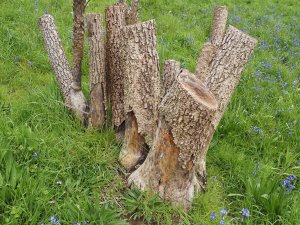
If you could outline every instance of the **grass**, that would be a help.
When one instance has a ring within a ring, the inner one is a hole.
[[[55,221],[53,215],[63,224],[85,223],[109,225],[128,224],[129,218],[142,220],[146,224],[220,224],[221,217],[220,212],[222,208],[226,209],[225,224],[273,224],[298,225],[300,220],[299,178],[300,174],[300,115],[300,30],[299,21],[300,7],[297,0],[227,0],[202,1],[196,0],[142,0],[140,16],[142,20],[156,19],[158,30],[158,47],[161,62],[166,59],[175,59],[180,61],[183,66],[193,71],[202,45],[208,39],[214,5],[219,4],[227,5],[229,12],[229,23],[257,38],[259,43],[243,74],[241,81],[211,143],[207,158],[208,174],[208,185],[207,192],[196,195],[190,212],[186,213],[180,208],[173,207],[162,201],[154,193],[143,193],[136,189],[129,190],[123,178],[125,173],[117,161],[120,147],[115,138],[111,128],[100,131],[82,128],[79,122],[70,116],[64,107],[42,41],[38,26],[38,18],[47,10],[54,16],[68,57],[71,61],[71,44],[70,37],[72,33],[71,0],[40,0],[37,7],[34,0],[2,0],[0,4],[0,166],[0,224],[50,224]],[[114,0],[98,1],[92,0],[87,10],[103,13],[105,6],[112,4]],[[87,48],[83,66],[84,92],[88,93]],[[295,175],[297,179],[289,182],[296,187],[289,191],[281,183],[291,175]],[[241,208],[249,209],[250,216],[242,219]],[[215,211],[216,216],[213,221],[210,217]]]

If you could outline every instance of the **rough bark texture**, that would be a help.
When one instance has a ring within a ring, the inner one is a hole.
[[[163,77],[162,75],[163,81],[163,92],[162,97],[166,94],[178,75],[179,75],[180,69],[180,63],[174,60],[165,60],[163,64]]]
[[[77,89],[81,89],[81,66],[83,58],[84,38],[84,17],[85,5],[86,1],[84,0],[73,0],[73,14],[74,18],[73,35],[73,67],[72,72],[73,78],[73,82],[72,86]]]
[[[224,112],[232,94],[239,81],[242,72],[246,63],[256,44],[256,40],[230,26],[220,46],[216,51],[214,58],[207,71],[208,71],[204,85],[192,74],[187,71],[182,72],[164,97],[159,107],[160,117],[160,123],[154,143],[148,156],[143,165],[138,168],[129,178],[129,183],[134,183],[144,190],[151,189],[159,193],[161,197],[168,199],[174,203],[181,203],[188,209],[193,196],[194,188],[196,185],[205,186],[206,182],[206,176],[205,159],[209,143]],[[160,147],[168,143],[167,147]],[[197,171],[197,178],[196,180],[195,168]],[[175,168],[170,172],[170,168]]]
[[[50,61],[57,80],[66,105],[72,110],[74,114],[78,116],[82,121],[86,118],[86,105],[82,90],[72,86],[72,76],[71,72],[70,67],[67,60],[58,34],[56,26],[54,22],[54,18],[50,15],[45,15],[40,18],[40,27],[43,36],[45,47],[48,53],[49,59]]]
[[[159,60],[156,48],[156,24],[152,19],[151,21],[124,27],[122,31],[122,43],[125,45],[121,47],[122,51],[122,64],[124,76],[124,89],[125,113],[127,114],[133,111],[137,121],[137,127],[133,129],[138,129],[138,133],[142,138],[125,134],[125,139],[125,143],[132,142],[134,138],[138,138],[135,142],[142,140],[140,144],[134,145],[139,148],[139,150],[130,148],[125,144],[122,151],[121,156],[121,161],[130,161],[128,160],[122,159],[123,156],[134,154],[129,152],[141,152],[143,151],[143,143],[146,142],[149,146],[152,144],[155,131],[157,127],[157,117],[158,119],[157,109],[160,99],[160,85]],[[133,126],[126,125],[125,133],[134,133],[130,130]],[[132,161],[131,165],[136,164]],[[130,157],[134,159],[138,157]],[[141,153],[137,155],[142,155]]]
[[[90,122],[92,127],[97,128],[101,128],[105,122],[107,107],[106,77],[105,76],[105,49],[104,36],[102,30],[102,19],[101,15],[97,14],[90,14],[88,17],[88,31],[89,53],[90,87]]]
[[[151,150],[144,164],[133,173],[129,178],[129,182],[133,182],[141,188],[146,189],[150,188],[158,192],[161,197],[175,203],[182,203],[187,209],[194,193],[194,162],[197,151],[206,143],[202,143],[212,134],[212,121],[217,107],[217,103],[213,95],[202,84],[200,80],[196,79],[194,75],[184,70],[170,88],[168,92],[164,97],[159,107],[160,117],[159,127]]]
[[[220,46],[222,42],[225,31],[227,18],[228,14],[227,8],[224,6],[217,6],[214,11],[213,23],[212,26],[211,43],[215,46]]]
[[[125,14],[126,8],[124,4],[118,4],[106,8],[106,18],[107,40],[106,48],[107,54],[106,61],[108,76],[108,84],[109,82],[108,91],[109,95],[112,109],[112,119],[113,125],[117,128],[121,126],[125,119],[124,106],[124,79],[122,71],[121,62],[121,51],[120,47],[121,43],[120,29],[126,25],[125,18]]]
[[[138,19],[138,14],[139,0],[132,0],[131,6],[129,11],[128,9],[128,11],[126,17],[126,21],[127,25],[132,25],[136,23],[137,23]]]
[[[203,82],[205,81],[208,70],[209,67],[213,59],[216,48],[217,47],[213,46],[210,42],[206,43],[205,43],[203,47],[197,64],[195,73],[196,77],[202,81]]]

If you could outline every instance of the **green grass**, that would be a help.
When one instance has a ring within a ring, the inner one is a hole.
[[[1,0],[0,5],[0,224],[50,224],[51,216],[56,215],[61,224],[74,224],[74,222],[109,225],[128,224],[129,218],[143,220],[145,224],[220,224],[220,210],[225,208],[228,212],[225,218],[225,224],[273,224],[298,225],[300,220],[299,178],[300,174],[300,48],[300,8],[298,0],[211,0],[207,1],[191,0],[142,0],[140,16],[142,20],[156,19],[158,30],[158,45],[160,60],[173,59],[179,60],[183,66],[193,71],[202,45],[208,39],[214,5],[219,4],[227,5],[229,10],[229,23],[258,39],[258,45],[245,70],[239,85],[212,141],[207,158],[208,174],[208,187],[206,192],[196,195],[190,212],[186,213],[180,208],[173,207],[161,200],[154,193],[143,193],[138,190],[129,190],[124,179],[125,173],[117,161],[120,146],[116,141],[111,127],[101,131],[85,129],[65,109],[46,54],[38,27],[38,18],[47,10],[54,16],[65,49],[70,60],[72,44],[70,38],[72,33],[71,0],[39,0],[38,13],[33,0]],[[113,4],[113,0],[100,1],[92,0],[87,10],[103,13],[105,5]],[[296,187],[288,193],[280,183],[293,173],[298,178],[291,183]],[[84,92],[88,93],[88,69],[86,48],[83,68]],[[241,221],[241,208],[249,208],[250,216]],[[210,216],[214,211],[217,217],[211,221]],[[34,153],[39,154],[35,159]]]

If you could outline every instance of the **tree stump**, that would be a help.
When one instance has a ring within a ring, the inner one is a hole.
[[[194,75],[185,70],[181,73],[167,92],[159,106],[159,126],[151,149],[148,156],[143,164],[129,176],[129,184],[133,183],[143,190],[151,189],[156,192],[163,198],[169,200],[173,203],[178,204],[183,204],[184,208],[189,208],[194,194],[195,187],[205,187],[206,183],[206,175],[205,160],[208,147],[210,142],[229,101],[232,94],[240,79],[241,74],[256,44],[256,40],[243,33],[235,28],[230,26],[214,54],[212,61],[209,65],[204,84]]]

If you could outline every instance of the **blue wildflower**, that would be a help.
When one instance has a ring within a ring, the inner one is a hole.
[[[214,220],[216,216],[216,213],[214,211],[212,214],[211,212],[210,219],[213,220]]]
[[[213,179],[215,183],[216,181],[216,176],[213,176]]]
[[[291,184],[290,184],[286,187],[286,191],[288,192],[293,191],[291,190],[295,188],[295,186]]]
[[[293,42],[295,46],[300,46],[300,43],[297,38],[298,37],[294,37],[294,38]]]
[[[279,85],[283,88],[286,87],[288,83],[286,82]]]
[[[253,172],[252,170],[252,174],[255,175],[257,175],[255,174],[257,173],[255,169]]]
[[[49,14],[48,10],[46,10],[45,13],[47,16]]]
[[[28,63],[31,68],[33,65],[32,61],[28,61],[30,62]]]
[[[282,184],[281,182],[282,187],[283,187],[290,183],[290,181],[286,179],[287,180],[282,181]]]
[[[35,1],[35,6],[38,6],[38,0]]]
[[[296,180],[296,176],[294,175],[292,175],[287,178],[287,179],[291,181]]]
[[[256,133],[261,134],[264,132],[257,127],[255,126],[254,125],[253,129]]]
[[[56,216],[57,215],[52,215],[54,216],[51,216],[50,220],[51,224],[60,225],[60,223]]]
[[[19,62],[20,60],[19,56],[16,56],[15,58],[15,62]]]
[[[221,215],[223,216],[227,214],[227,210],[223,208],[220,212]]]
[[[220,225],[224,225],[225,222],[223,217],[220,221]]]
[[[248,209],[247,208],[243,208],[241,212],[242,212],[242,216],[247,217],[251,216],[250,215],[250,213]]]
[[[39,153],[35,152],[33,154],[34,159],[37,160],[38,156],[38,154]]]

